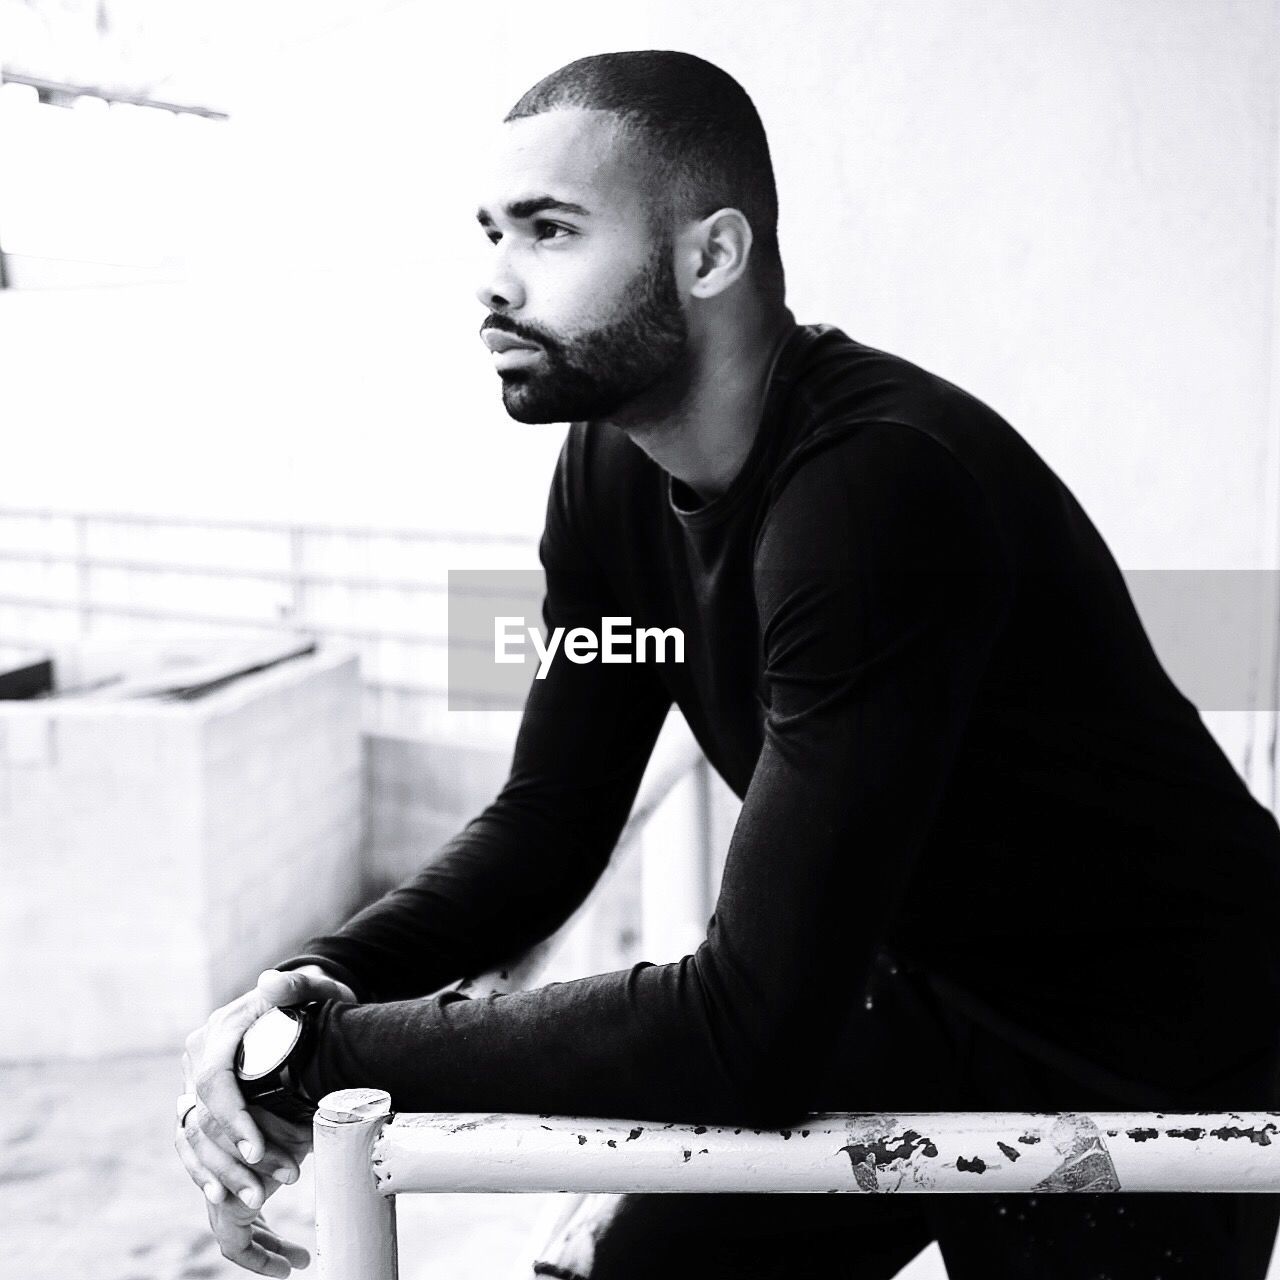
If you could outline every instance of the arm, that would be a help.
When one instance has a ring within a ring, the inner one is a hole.
[[[421,996],[517,956],[552,934],[583,901],[607,863],[626,820],[671,699],[650,666],[569,663],[564,657],[552,664],[545,679],[531,681],[508,779],[496,799],[420,872],[364,910],[331,935],[311,940],[280,968],[320,962],[365,1000],[389,1001]],[[620,612],[591,550],[591,534],[579,526],[570,495],[582,488],[570,442],[565,443],[552,484],[540,554],[547,578],[543,614],[548,629],[584,625],[599,633],[602,617]]]
[[[931,824],[1008,603],[1009,579],[997,533],[977,483],[943,447],[907,428],[863,430],[803,465],[785,486],[762,531],[754,570],[770,708],[762,748],[731,843],[718,902],[705,943],[676,964],[650,965],[480,1001],[447,994],[368,1007],[326,1005],[316,1067],[323,1089],[362,1085],[388,1089],[400,1110],[555,1112],[675,1120],[771,1123],[805,1110],[806,1093],[865,979],[873,947]],[[610,750],[609,726],[590,715],[577,728],[585,741],[574,764]],[[586,710],[567,685],[588,669],[563,667],[564,699]],[[567,772],[555,785],[568,794]]]

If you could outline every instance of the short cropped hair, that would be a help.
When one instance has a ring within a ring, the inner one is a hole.
[[[700,219],[725,206],[740,209],[753,229],[753,271],[766,292],[781,301],[784,283],[777,231],[778,201],[771,159],[763,124],[749,95],[731,75],[704,59],[678,51],[646,50],[602,54],[581,58],[554,71],[529,89],[505,116],[506,123],[567,106],[599,110],[617,115],[624,129],[643,147],[652,180],[645,185],[654,194],[649,214],[658,221]]]

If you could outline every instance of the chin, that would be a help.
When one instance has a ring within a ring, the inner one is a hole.
[[[582,389],[575,390],[561,385],[553,386],[544,381],[512,378],[503,381],[502,396],[505,411],[513,420],[528,424],[546,424],[578,421],[600,416],[605,411],[598,395],[582,394]]]
[[[570,421],[572,419],[562,412],[552,403],[545,402],[541,398],[526,394],[521,391],[504,388],[502,397],[504,408],[510,418],[523,424],[545,424]]]

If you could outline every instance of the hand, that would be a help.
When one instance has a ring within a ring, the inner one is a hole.
[[[210,1226],[223,1256],[248,1270],[275,1277],[287,1277],[293,1267],[303,1268],[309,1264],[310,1255],[304,1247],[282,1238],[269,1228],[258,1206],[279,1188],[279,1182],[269,1182],[261,1199],[245,1204],[238,1198],[224,1196],[206,1205]],[[259,1108],[251,1108],[251,1114],[271,1143],[288,1151],[299,1164],[311,1144],[311,1126],[293,1124]]]
[[[207,1208],[211,1228],[223,1257],[250,1271],[273,1277],[288,1277],[293,1267],[302,1268],[309,1264],[310,1255],[304,1247],[283,1239],[270,1229],[259,1211],[247,1208],[233,1198],[217,1204],[210,1203]]]
[[[184,1095],[180,1098],[174,1146],[185,1168],[213,1206],[222,1203],[230,1190],[247,1208],[258,1209],[274,1188],[267,1179],[284,1184],[298,1179],[298,1163],[311,1143],[309,1126],[303,1139],[295,1133],[299,1129],[256,1107],[252,1114],[246,1106],[234,1074],[233,1065],[239,1042],[247,1028],[269,1008],[335,998],[355,1003],[351,989],[314,965],[287,972],[268,970],[260,976],[257,988],[213,1012],[206,1024],[189,1035],[183,1057]],[[268,1144],[264,1129],[277,1140]]]
[[[279,1186],[295,1182],[300,1175],[300,1164],[311,1148],[313,1135],[311,1125],[293,1123],[261,1108],[252,1107],[249,1114],[266,1140],[266,1153],[257,1170],[252,1171],[222,1145],[209,1137],[201,1125],[202,1118],[208,1123],[204,1105],[194,1095],[184,1094],[178,1098],[178,1136],[174,1143],[180,1159],[194,1181],[201,1186],[211,1207],[228,1201],[227,1190],[247,1209],[256,1212]]]

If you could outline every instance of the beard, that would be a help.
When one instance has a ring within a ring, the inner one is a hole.
[[[545,354],[538,366],[501,372],[503,405],[510,418],[523,423],[555,423],[615,417],[627,406],[674,378],[686,364],[689,334],[676,286],[670,238],[659,238],[644,265],[626,282],[607,321],[592,329],[567,336],[498,315],[488,317],[481,329],[498,329],[539,345]]]

